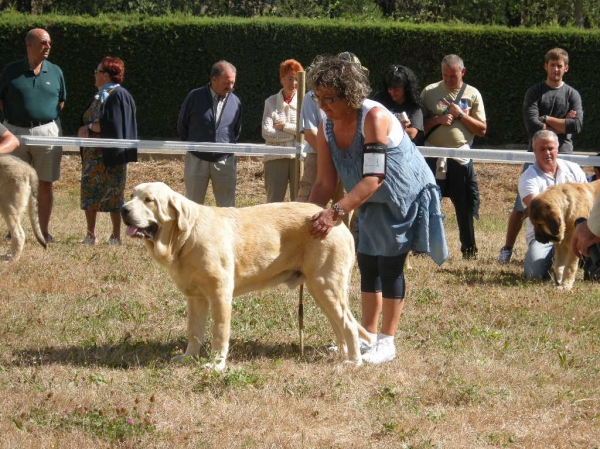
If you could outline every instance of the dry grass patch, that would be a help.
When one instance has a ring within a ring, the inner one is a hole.
[[[298,355],[297,292],[279,288],[242,297],[235,301],[229,368],[221,374],[204,370],[202,359],[179,365],[169,361],[185,347],[185,302],[164,271],[151,261],[140,241],[127,239],[122,247],[80,245],[85,232],[84,215],[79,209],[79,158],[65,157],[62,180],[56,185],[56,204],[51,226],[56,242],[44,251],[29,237],[22,259],[15,265],[0,265],[0,393],[3,399],[0,414],[0,447],[60,447],[329,448],[592,448],[600,446],[600,306],[597,284],[584,283],[580,272],[572,292],[563,294],[550,284],[525,282],[521,274],[525,245],[521,234],[514,263],[503,267],[494,262],[503,243],[507,216],[514,200],[519,165],[475,164],[482,194],[481,220],[475,224],[480,253],[478,261],[461,260],[452,204],[444,200],[451,258],[440,268],[427,258],[414,257],[407,276],[408,298],[397,341],[399,358],[385,365],[355,368],[333,364],[327,348],[335,339],[328,323],[309,297],[305,302],[305,356]],[[128,189],[141,182],[160,180],[183,192],[183,165],[181,159],[130,164]],[[261,161],[243,157],[239,160],[238,206],[264,202]],[[360,316],[359,277],[355,272],[351,292],[352,308]],[[109,218],[101,214],[98,227],[101,240],[109,237]],[[9,247],[0,241],[0,253]],[[7,231],[2,222],[0,236]]]

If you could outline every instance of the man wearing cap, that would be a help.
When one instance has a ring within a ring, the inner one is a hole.
[[[58,137],[61,133],[58,119],[66,98],[66,91],[64,77],[61,69],[47,60],[51,47],[51,40],[48,32],[42,29],[32,29],[27,33],[25,41],[28,57],[8,64],[0,76],[0,107],[4,115],[4,124],[9,131],[15,135]],[[11,153],[35,167],[39,179],[38,208],[40,227],[46,241],[52,241],[52,237],[48,232],[53,203],[53,182],[60,178],[60,165],[62,157],[62,146],[43,146],[21,145]]]
[[[424,126],[425,146],[469,149],[475,136],[481,137],[485,135],[487,129],[486,118],[482,97],[478,90],[462,81],[466,71],[463,60],[459,56],[451,54],[444,57],[441,64],[443,80],[425,87],[421,94],[426,111]],[[463,258],[467,259],[476,258],[477,252],[473,219],[478,217],[479,193],[472,160],[461,158],[434,158],[428,160],[444,196],[450,197],[455,209]]]

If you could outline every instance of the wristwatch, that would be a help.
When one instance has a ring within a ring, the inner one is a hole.
[[[458,115],[457,120],[461,120],[464,116],[464,113],[462,112]]]
[[[547,122],[547,117],[548,117],[547,115],[543,115],[541,118],[542,121],[545,125]]]

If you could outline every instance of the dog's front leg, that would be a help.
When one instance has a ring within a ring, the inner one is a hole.
[[[211,367],[218,371],[224,370],[229,348],[230,329],[231,323],[232,300],[231,297],[225,298],[216,297],[211,301],[212,333],[213,337],[212,342],[212,351],[217,353],[215,360]]]
[[[203,296],[187,296],[187,334],[188,342],[186,350],[184,354],[174,357],[174,360],[178,361],[188,357],[196,356],[199,354],[201,347],[204,342],[206,325],[208,313],[208,301]]]
[[[567,291],[572,289],[575,280],[576,274],[578,268],[579,260],[572,251],[569,250],[565,258],[565,268],[564,266],[562,281],[559,289]]]

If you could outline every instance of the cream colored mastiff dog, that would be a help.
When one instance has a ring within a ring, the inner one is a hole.
[[[188,344],[185,353],[174,358],[176,360],[198,355],[204,340],[207,315],[210,307],[212,319],[212,348],[219,353],[213,368],[221,371],[225,366],[229,346],[230,326],[233,297],[285,283],[292,289],[304,282],[308,290],[329,319],[338,340],[340,358],[358,365],[362,363],[358,340],[359,334],[369,342],[368,334],[355,320],[348,305],[348,293],[350,277],[354,261],[354,244],[352,235],[345,225],[336,226],[324,240],[313,239],[309,233],[310,217],[321,208],[315,205],[303,203],[275,203],[243,208],[227,208],[207,207],[192,202],[161,182],[139,184],[133,189],[132,199],[122,206],[121,212],[129,236],[143,239],[150,254],[157,262],[165,267],[179,289],[187,298],[187,330]]]

